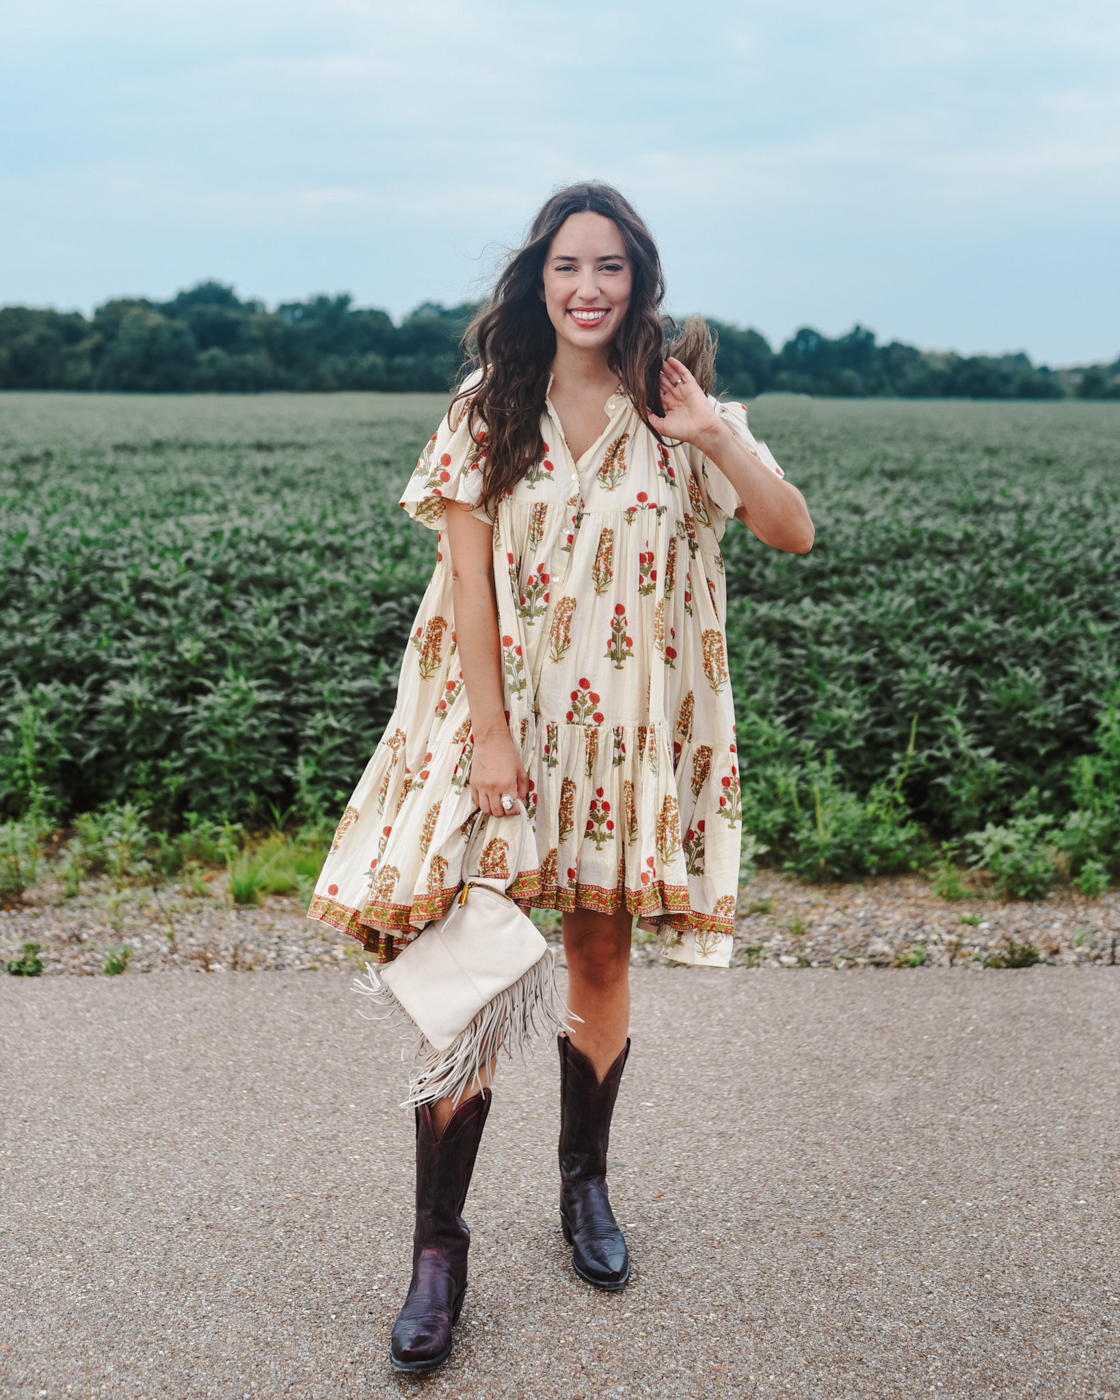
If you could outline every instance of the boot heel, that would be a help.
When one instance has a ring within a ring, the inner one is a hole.
[[[560,1214],[563,1235],[566,1242],[569,1246],[573,1244],[572,1231],[566,1213],[561,1209]]]
[[[462,1310],[468,1285],[465,1283],[456,1300],[453,1311],[453,1325],[457,1324]]]

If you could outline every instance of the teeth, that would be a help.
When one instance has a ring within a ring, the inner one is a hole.
[[[593,311],[572,311],[571,313],[575,319],[588,321],[601,319],[606,313],[606,308]]]

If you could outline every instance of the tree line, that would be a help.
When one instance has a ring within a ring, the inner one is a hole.
[[[230,287],[208,280],[162,303],[139,298],[109,300],[91,316],[16,306],[0,308],[0,389],[137,392],[386,391],[447,391],[461,370],[460,339],[477,306],[424,303],[397,325],[385,311],[355,307],[350,296],[319,296],[269,309],[257,301],[240,299]],[[904,343],[879,344],[874,333],[860,326],[833,340],[806,326],[776,351],[759,332],[711,320],[719,339],[716,368],[721,390],[745,399],[770,390],[842,397],[952,397],[982,399],[1120,398],[1120,362],[1058,373],[1020,353],[995,357],[924,351]]]

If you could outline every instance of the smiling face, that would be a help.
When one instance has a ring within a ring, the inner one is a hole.
[[[613,221],[597,213],[583,212],[569,216],[553,239],[543,268],[543,300],[558,337],[579,350],[605,349],[615,337],[625,317],[631,294],[632,271],[621,233]]]

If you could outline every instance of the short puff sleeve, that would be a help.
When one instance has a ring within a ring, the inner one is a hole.
[[[494,524],[487,511],[479,507],[487,448],[484,431],[480,429],[480,439],[473,438],[469,425],[469,398],[454,402],[449,415],[444,415],[437,431],[425,446],[400,501],[410,518],[432,529],[443,529],[446,502],[454,501],[468,507],[474,517],[489,525]]]
[[[721,534],[723,525],[743,504],[731,483],[715,463],[693,448],[689,454],[694,478],[710,518]],[[784,477],[784,473],[765,443],[755,439],[748,427],[746,405],[734,402],[722,402],[709,394],[708,402],[719,419],[728,426],[738,439],[778,477]]]

